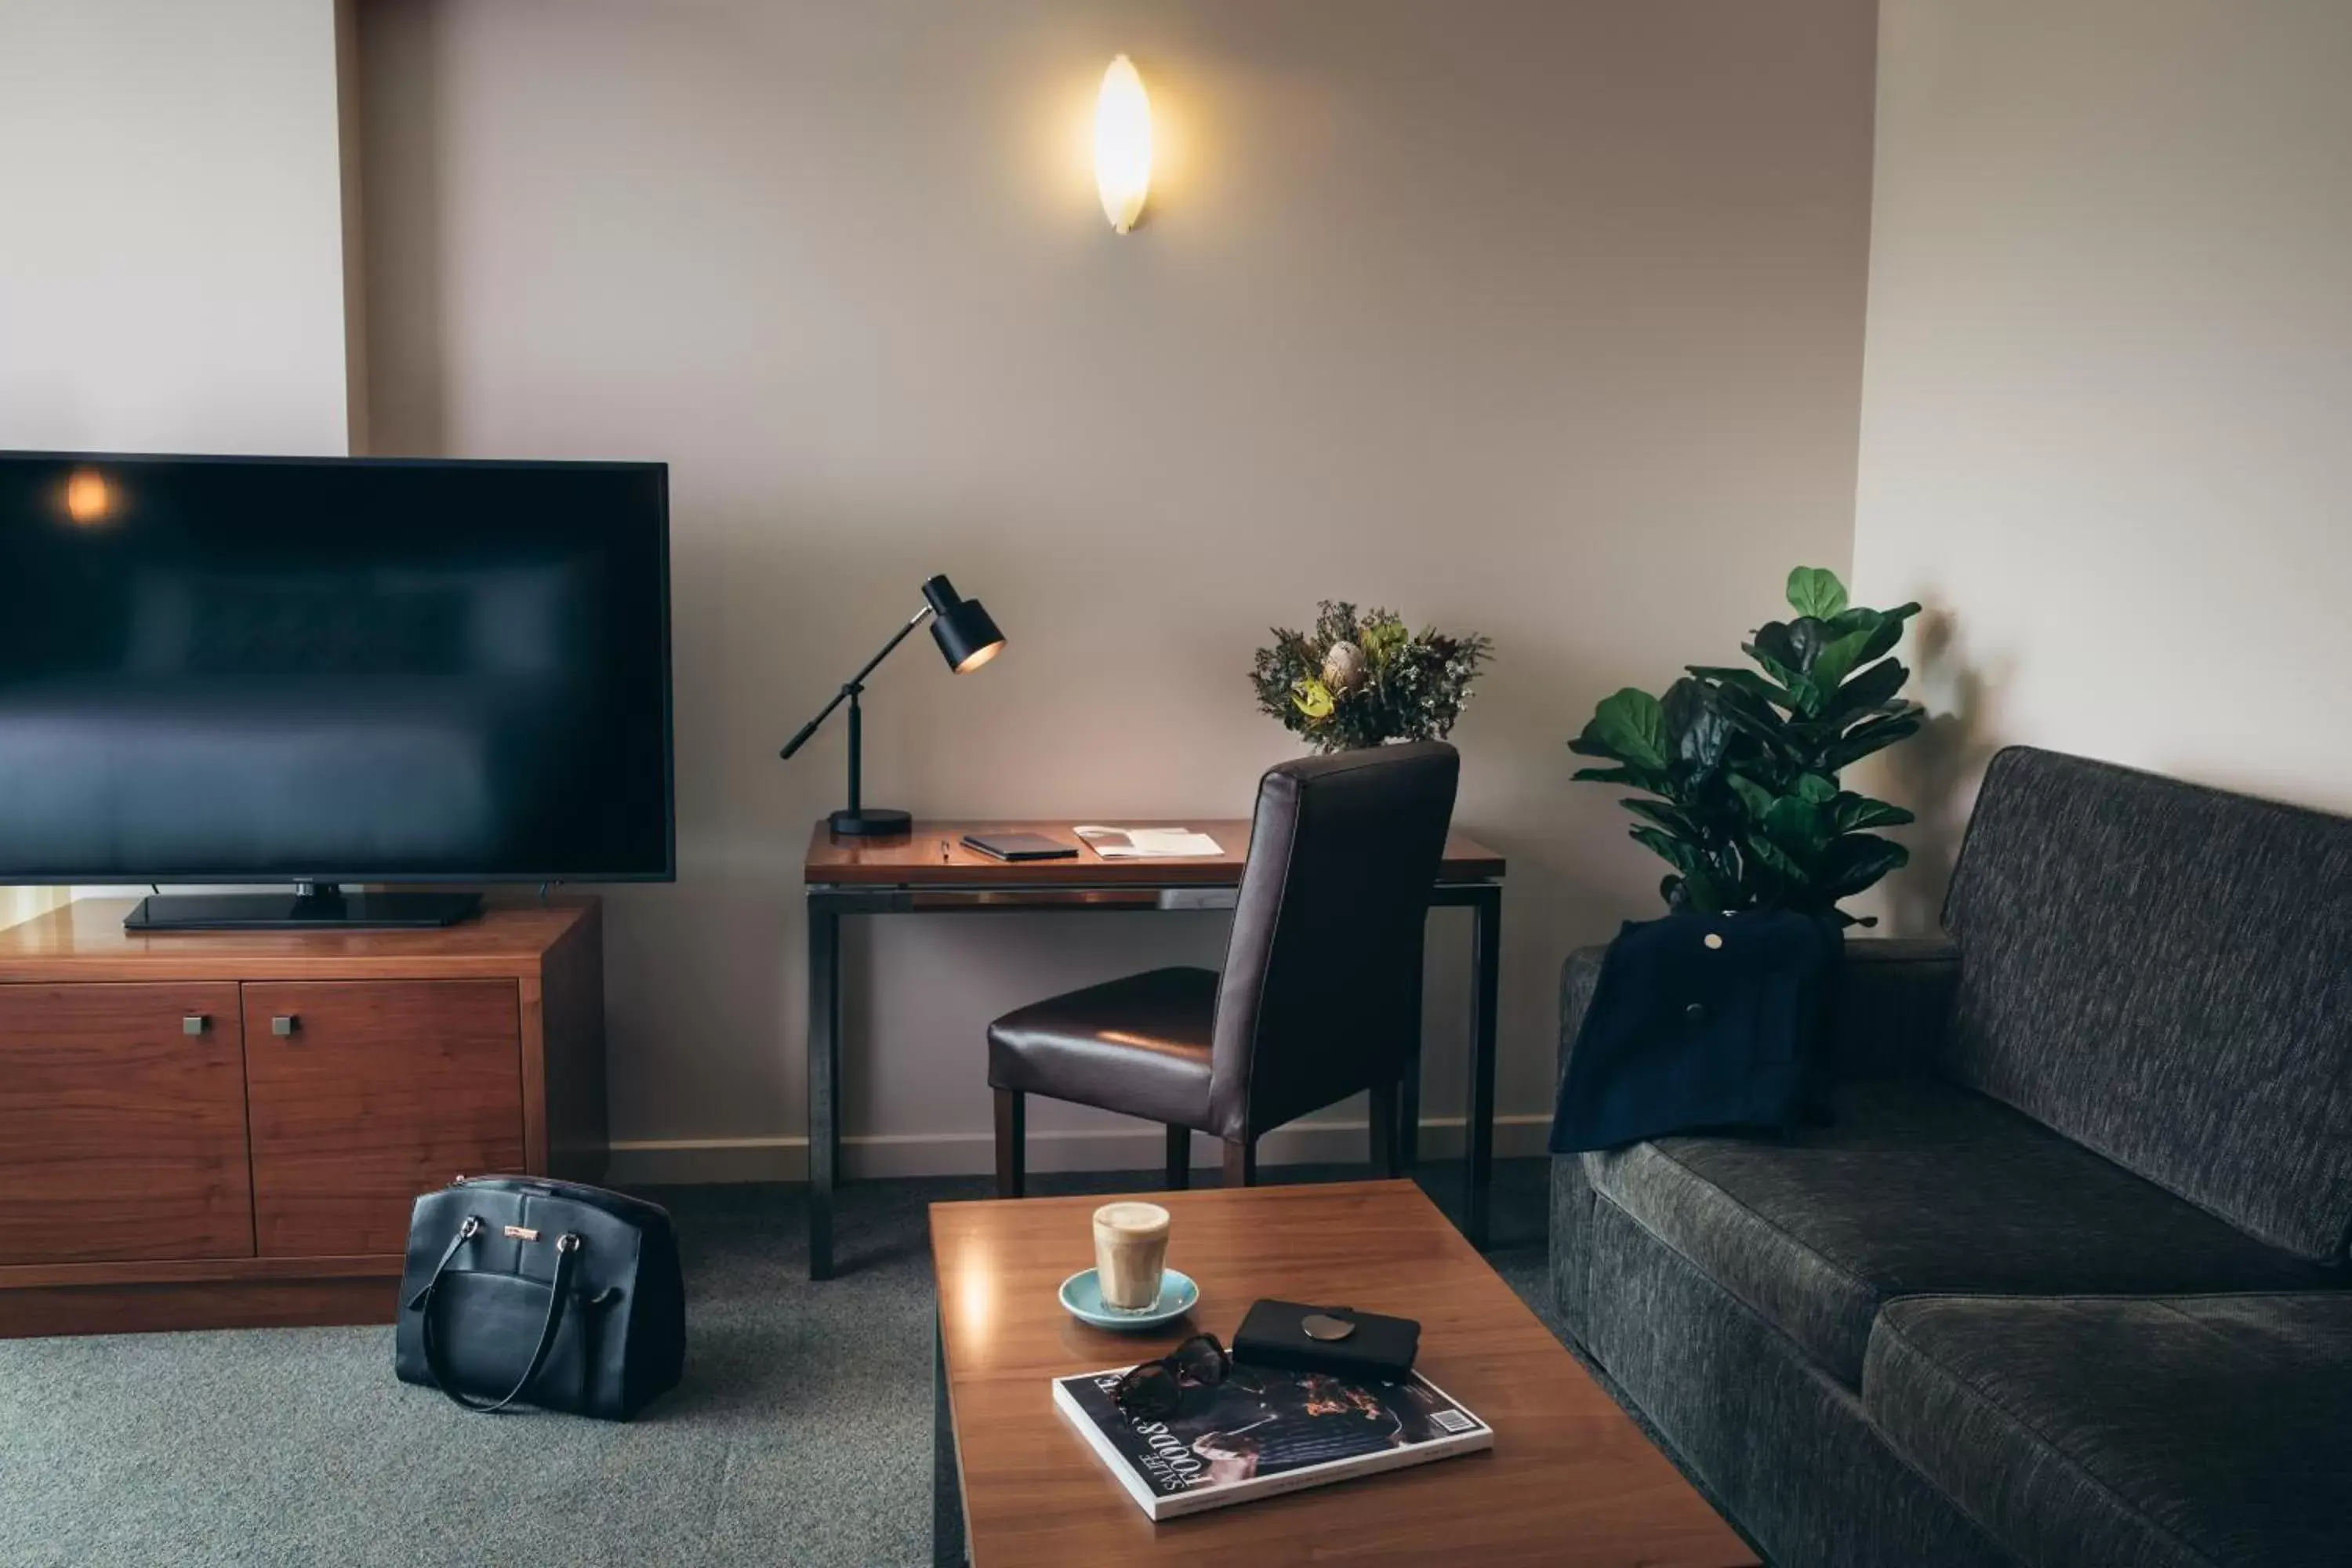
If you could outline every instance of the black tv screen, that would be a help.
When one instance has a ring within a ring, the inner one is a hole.
[[[0,453],[0,880],[21,883],[584,880],[666,879],[674,874],[668,652],[667,467],[654,464],[165,458]]]

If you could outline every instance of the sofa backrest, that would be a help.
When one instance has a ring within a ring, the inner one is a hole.
[[[2352,1222],[2352,821],[2033,748],[2010,748],[1990,764],[1954,876],[1944,917],[1961,951],[1960,979],[1941,1067],[1958,1081],[1998,1099],[2257,1237],[2310,1259],[2343,1261]]]

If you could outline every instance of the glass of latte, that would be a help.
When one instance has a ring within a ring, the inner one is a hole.
[[[1171,1215],[1160,1205],[1137,1201],[1118,1201],[1097,1207],[1092,1218],[1100,1294],[1106,1305],[1122,1310],[1144,1310],[1155,1306],[1160,1298]]]

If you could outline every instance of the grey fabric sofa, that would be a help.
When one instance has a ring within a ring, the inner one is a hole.
[[[2344,1289],[2352,1214],[2352,822],[2053,753],[2012,748],[1990,764],[1944,910],[1949,942],[1854,940],[1832,1035],[1835,1121],[1789,1141],[1680,1136],[1554,1162],[1551,1262],[1559,1310],[1596,1365],[1776,1564],[2144,1565],[2352,1563],[2352,1290]],[[1596,948],[1573,955],[1562,974],[1562,1069],[1600,967]]]

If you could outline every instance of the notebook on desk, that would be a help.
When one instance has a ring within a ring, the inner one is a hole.
[[[1087,825],[1075,826],[1072,831],[1103,859],[1218,857],[1224,851],[1213,837],[1181,827],[1118,827]]]
[[[1002,861],[1013,862],[1076,858],[1076,849],[1037,834],[1022,832],[983,833],[966,833],[961,839],[965,847]]]

